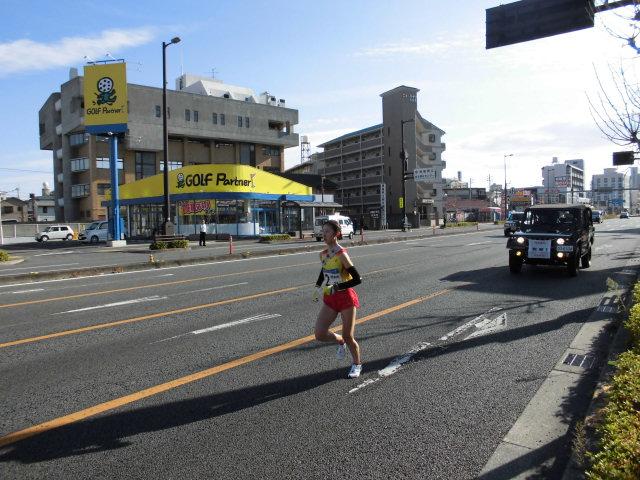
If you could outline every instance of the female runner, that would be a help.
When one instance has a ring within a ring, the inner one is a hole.
[[[322,289],[323,304],[317,319],[315,327],[315,338],[320,341],[338,343],[337,357],[342,360],[345,356],[345,344],[349,348],[353,361],[348,377],[355,378],[360,376],[362,368],[360,348],[354,337],[356,314],[356,308],[360,306],[357,294],[352,287],[361,284],[361,278],[344,248],[336,242],[341,236],[341,228],[337,221],[331,220],[324,223],[322,228],[323,236],[327,248],[320,253],[322,268],[316,284],[315,302],[318,300]],[[335,320],[339,312],[342,318],[342,335],[335,334],[328,329]]]

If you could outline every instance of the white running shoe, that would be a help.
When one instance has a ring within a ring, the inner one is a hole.
[[[339,345],[336,352],[336,356],[338,360],[343,360],[346,356],[346,352],[347,348],[346,343],[341,343],[343,344],[339,344]]]
[[[360,376],[362,369],[362,365],[352,364],[351,369],[348,375],[348,378],[356,378]]]

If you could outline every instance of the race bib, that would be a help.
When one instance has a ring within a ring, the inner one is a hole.
[[[324,274],[325,280],[327,285],[333,285],[339,283],[340,283],[341,279],[339,270],[337,269],[326,269],[324,270]]]

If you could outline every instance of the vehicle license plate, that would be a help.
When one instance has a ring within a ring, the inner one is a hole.
[[[559,252],[573,252],[573,246],[571,245],[558,245],[555,249]]]
[[[549,259],[551,254],[551,240],[529,240],[528,258],[534,258]]]

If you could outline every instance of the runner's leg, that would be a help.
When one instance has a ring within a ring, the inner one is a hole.
[[[336,318],[338,313],[323,303],[316,322],[314,331],[317,341],[341,343],[342,341],[342,337],[330,331],[329,328]]]
[[[350,351],[353,359],[353,364],[361,364],[360,348],[354,337],[356,314],[356,307],[351,307],[341,311],[342,323],[342,336]]]

